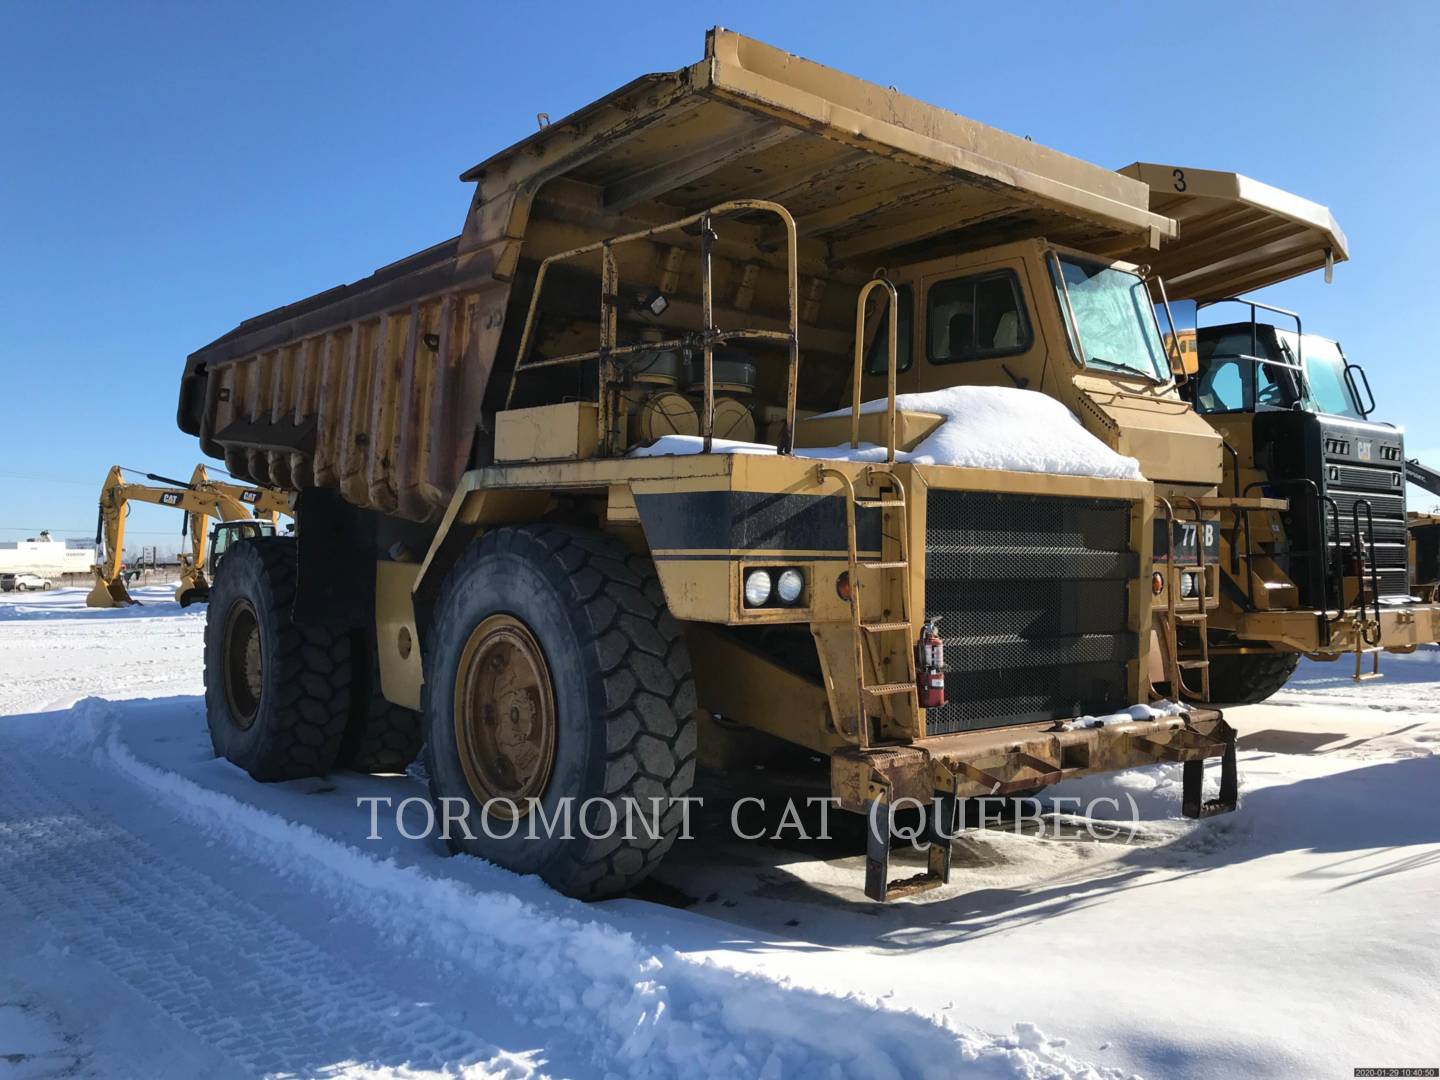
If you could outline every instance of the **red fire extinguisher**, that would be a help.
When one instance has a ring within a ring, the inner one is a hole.
[[[916,664],[919,705],[924,708],[935,708],[945,706],[944,646],[937,627],[938,619],[932,619],[923,625],[921,634],[916,646]]]

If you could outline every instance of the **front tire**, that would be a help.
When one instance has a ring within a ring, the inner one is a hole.
[[[473,542],[446,578],[437,605],[427,653],[424,692],[427,771],[440,822],[451,807],[451,850],[477,855],[519,873],[537,874],[559,891],[585,900],[623,894],[653,870],[677,836],[685,808],[678,802],[693,784],[697,733],[695,693],[689,657],[679,626],[666,608],[652,562],[604,534],[551,526],[499,527]],[[571,829],[547,825],[563,818],[568,804]],[[627,828],[626,813],[642,815]]]
[[[350,698],[350,639],[347,631],[294,622],[291,615],[296,585],[296,545],[288,538],[261,538],[244,541],[230,550],[210,592],[205,631],[205,694],[207,718],[215,752],[243,769],[259,782],[280,781],[323,775],[334,765],[346,723]]]
[[[1218,705],[1244,705],[1260,703],[1279,691],[1294,673],[1300,660],[1300,654],[1291,652],[1220,654],[1212,656],[1210,671],[1210,701]]]

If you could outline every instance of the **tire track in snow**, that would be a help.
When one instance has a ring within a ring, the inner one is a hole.
[[[16,753],[13,744],[0,765],[0,885],[31,917],[52,927],[75,951],[104,968],[159,1010],[250,1074],[317,1075],[351,1061],[381,1072],[397,1069],[470,1070],[476,1075],[517,1077],[533,1071],[527,1064],[505,1056],[474,1034],[450,1024],[434,1010],[392,994],[203,873],[158,850],[146,840],[69,796],[62,787],[83,787],[82,768],[61,769],[61,759]]]
[[[379,860],[343,842],[134,757],[120,740],[112,703],[91,699],[76,708],[95,722],[93,753],[215,840],[307,883],[343,917],[460,967],[482,992],[552,1033],[546,1048],[575,1048],[604,1071],[635,1077],[762,1075],[768,1077],[985,1077],[1108,1080],[1125,1074],[1076,1060],[1028,1024],[1016,1024],[1016,1034],[999,1038],[963,1033],[919,1014],[888,1008],[852,995],[830,995],[683,956],[667,946],[642,941],[575,906],[575,917],[559,916],[506,891],[477,889],[459,881]]]

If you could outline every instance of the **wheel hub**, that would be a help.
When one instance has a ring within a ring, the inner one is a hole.
[[[263,691],[263,678],[261,641],[258,621],[253,607],[247,599],[236,600],[227,614],[222,643],[222,664],[225,695],[231,719],[239,728],[248,729],[255,721]]]
[[[479,801],[510,800],[524,817],[527,799],[541,797],[548,783],[554,759],[556,725],[554,697],[547,663],[537,641],[523,623],[509,615],[493,615],[474,629],[462,650],[455,683],[453,717],[457,749],[470,788]],[[488,808],[495,817],[512,817],[509,806],[499,801]]]

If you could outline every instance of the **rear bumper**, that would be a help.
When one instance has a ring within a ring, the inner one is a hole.
[[[1065,731],[1050,723],[940,735],[905,744],[835,750],[831,755],[832,791],[843,809],[864,813],[869,802],[882,798],[892,803],[904,797],[927,802],[939,791],[952,791],[958,798],[1013,794],[1055,784],[1063,780],[1146,765],[1160,761],[1195,762],[1222,757],[1234,743],[1235,732],[1218,710],[1193,708],[1188,715]]]
[[[1408,651],[1414,647],[1440,641],[1440,604],[1430,603],[1399,606],[1381,606],[1379,613],[1379,641],[1365,640],[1361,621],[1352,613],[1339,617],[1329,616],[1328,636],[1322,622],[1325,613],[1310,611],[1265,611],[1241,613],[1236,620],[1235,631],[1238,638],[1270,643],[1305,653],[1338,654],[1376,645],[1387,650]]]

